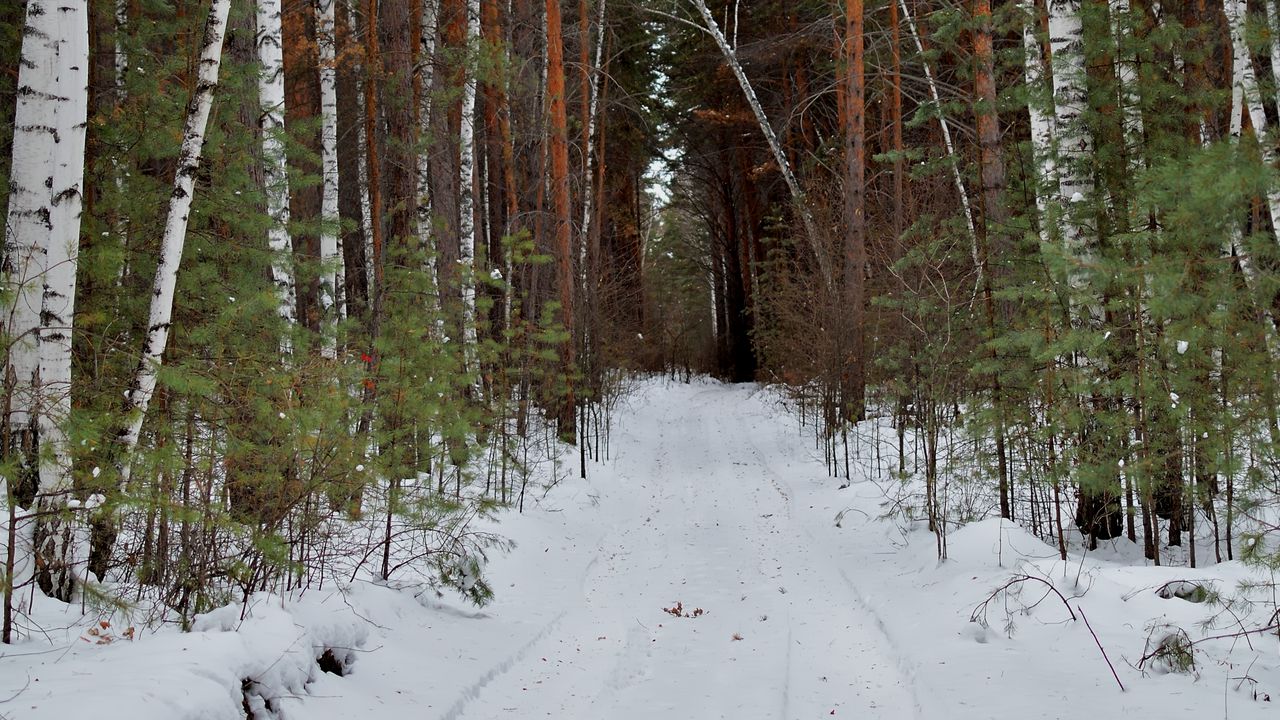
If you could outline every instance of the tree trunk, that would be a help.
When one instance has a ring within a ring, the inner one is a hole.
[[[1037,210],[1037,225],[1041,244],[1046,246],[1050,241],[1046,216],[1048,205],[1045,192],[1047,188],[1056,188],[1058,183],[1056,161],[1053,146],[1054,134],[1054,116],[1051,110],[1046,113],[1045,108],[1052,108],[1052,88],[1047,81],[1045,60],[1041,43],[1036,34],[1040,26],[1040,12],[1033,0],[1023,0],[1023,9],[1027,16],[1023,29],[1025,64],[1025,82],[1028,89],[1028,111],[1032,152],[1036,176],[1033,188]]]
[[[864,414],[865,376],[864,337],[866,250],[865,183],[865,104],[863,10],[863,0],[846,0],[844,45],[846,118],[844,133],[845,166],[843,186],[845,235],[843,246],[844,260],[842,298],[850,323],[847,334],[848,342],[842,359],[841,384],[841,403],[842,421],[860,421]]]
[[[738,82],[767,142],[787,186],[796,210],[802,221],[824,285],[829,288],[834,285],[834,275],[831,261],[828,257],[813,217],[807,206],[803,193],[785,153],[751,84],[738,61],[736,51],[729,45],[704,0],[693,0],[704,21],[705,28],[715,40]]]
[[[282,16],[280,0],[256,0],[257,24],[257,44],[260,64],[259,91],[262,114],[263,146],[267,205],[271,223],[268,233],[268,246],[272,255],[271,272],[278,299],[278,314],[285,324],[280,344],[282,354],[288,355],[291,351],[291,331],[296,318],[296,305],[292,264],[292,250],[288,227],[290,215],[285,134],[285,95]]]
[[[996,312],[992,289],[993,281],[989,260],[993,250],[998,257],[1007,249],[1002,242],[993,248],[993,238],[1002,238],[1007,231],[1008,220],[1004,194],[1006,181],[998,118],[990,0],[973,0],[973,13],[976,27],[972,33],[976,65],[975,80],[975,111],[980,153],[982,193],[982,222],[978,223],[979,264],[982,280],[982,290],[988,342],[995,342],[997,330]],[[1012,513],[1006,450],[1002,394],[998,371],[993,370],[992,381],[1001,518],[1012,519]],[[997,359],[992,348],[992,361]]]
[[[320,250],[321,273],[318,298],[322,332],[321,345],[322,357],[336,359],[336,328],[338,315],[335,301],[338,275],[339,179],[337,144],[338,135],[335,24],[335,0],[319,0],[316,6],[322,127],[321,136],[323,191],[321,215]]]
[[[204,33],[195,93],[188,106],[181,147],[154,279],[146,336],[140,361],[125,398],[124,425],[118,436],[119,445],[118,468],[121,487],[127,484],[130,476],[131,460],[149,404],[156,389],[157,373],[162,361],[171,326],[178,269],[181,261],[194,194],[195,179],[200,164],[205,134],[218,80],[230,0],[216,0],[211,5]]]
[[[1085,224],[1073,208],[1084,203],[1093,194],[1093,185],[1088,166],[1094,155],[1091,137],[1085,126],[1083,117],[1088,107],[1083,49],[1083,26],[1080,14],[1080,0],[1049,0],[1049,35],[1051,47],[1051,71],[1054,102],[1054,121],[1057,177],[1057,205],[1062,218],[1063,238],[1068,254],[1083,263],[1090,254],[1085,235]],[[1073,287],[1082,288],[1086,280],[1079,270],[1074,270],[1069,278]]]
[[[12,499],[41,512],[35,530],[36,577],[44,593],[68,601],[74,588],[71,524],[64,511],[71,487],[70,460],[63,425],[70,411],[71,336],[84,176],[89,62],[89,8],[83,0],[59,3],[56,7],[40,0],[27,2],[17,74],[17,95],[14,111],[3,271],[7,295],[6,332],[10,343],[6,373],[5,455],[14,458],[18,471]]]
[[[344,61],[336,65],[337,125],[338,213],[343,225],[341,233],[342,272],[341,276],[346,315],[367,331],[369,301],[368,288],[368,259],[366,255],[365,218],[362,205],[362,187],[360,131],[360,86],[353,61]],[[334,15],[339,56],[347,58],[358,52],[351,22],[351,9],[344,0],[331,0],[341,4]]]
[[[564,394],[557,412],[558,433],[565,442],[576,444],[576,410],[574,382],[575,362],[573,301],[575,288],[571,239],[572,227],[568,166],[567,115],[563,50],[563,35],[559,0],[546,0],[547,71],[547,96],[551,124],[550,133],[551,179],[555,237],[554,243],[560,306],[559,320],[568,338],[560,347],[561,367],[565,383]]]
[[[480,387],[478,370],[475,366],[477,337],[475,261],[476,233],[476,202],[475,189],[477,185],[475,132],[478,64],[467,62],[462,70],[464,74],[459,147],[460,152],[459,175],[459,234],[460,238],[458,270],[461,274],[459,281],[462,299],[463,361],[467,370],[476,373],[476,381],[472,391],[478,392]],[[462,44],[468,56],[472,58],[473,48],[479,38],[479,0],[468,0],[466,12],[466,30]]]
[[[299,180],[288,182],[290,231],[290,252],[293,260],[294,322],[318,335],[323,325],[320,294],[321,276],[316,270],[320,255],[320,237],[315,228],[323,222],[323,168],[322,109],[317,8],[312,0],[285,4],[285,0],[275,0],[280,3],[283,49],[285,126],[290,127],[285,152],[290,176]],[[300,181],[304,176],[319,176],[322,180],[320,184]]]

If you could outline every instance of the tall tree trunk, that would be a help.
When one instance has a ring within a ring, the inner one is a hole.
[[[438,293],[443,314],[449,325],[446,334],[458,339],[464,336],[462,321],[461,254],[461,178],[462,96],[466,77],[465,54],[469,22],[466,16],[469,0],[441,0],[437,20],[440,27],[440,41],[435,60],[436,67],[432,80],[431,143],[429,164],[430,174],[429,179],[432,225],[435,244]]]
[[[89,64],[89,8],[84,0],[59,3],[56,7],[41,0],[31,0],[26,7],[17,84],[3,270],[8,300],[7,332],[10,342],[6,372],[7,406],[5,454],[15,458],[20,469],[13,498],[27,505],[34,501],[40,514],[35,531],[36,578],[44,593],[69,601],[74,588],[71,525],[64,512],[72,486],[70,460],[63,424],[70,412],[71,337],[84,176]]]
[[[1041,246],[1047,246],[1052,234],[1048,232],[1046,215],[1048,208],[1046,193],[1049,188],[1056,188],[1058,183],[1056,160],[1053,145],[1055,134],[1052,95],[1052,88],[1048,80],[1043,49],[1037,33],[1040,27],[1040,11],[1034,0],[1023,0],[1022,5],[1026,18],[1023,28],[1025,66],[1024,77],[1028,92],[1028,109],[1033,165],[1036,176],[1032,184],[1037,210],[1037,225]]]
[[[1004,196],[1006,181],[998,118],[990,0],[973,0],[973,13],[976,26],[972,33],[976,65],[975,80],[975,111],[980,153],[982,193],[982,222],[978,223],[979,264],[982,276],[982,290],[988,342],[994,343],[997,331],[997,315],[992,291],[993,280],[989,262],[993,247],[993,238],[1003,238],[1008,231],[1008,218]],[[996,418],[995,433],[1001,518],[1012,519],[1006,450],[1002,392],[998,372],[993,369],[992,378],[993,401]],[[1004,242],[993,248],[998,255],[1005,251]],[[990,353],[995,361],[995,351],[991,348]]]
[[[363,211],[361,156],[360,86],[355,62],[348,59],[359,54],[351,21],[352,9],[346,0],[331,0],[339,4],[335,11],[335,25],[338,55],[344,59],[336,65],[338,185],[338,213],[343,225],[340,240],[343,270],[341,276],[346,316],[357,321],[362,330],[368,330],[368,260],[366,255],[365,218]]]
[[[843,243],[843,271],[842,300],[849,318],[848,341],[842,361],[841,382],[841,412],[845,421],[861,420],[864,413],[865,375],[864,338],[866,250],[865,183],[865,106],[863,1],[859,0],[846,0],[843,62],[845,66],[846,125],[843,129],[845,159],[843,197],[845,236]]]
[[[894,155],[893,183],[894,187],[893,206],[893,240],[895,248],[895,257],[900,254],[901,237],[904,227],[904,195],[905,165],[903,137],[901,50],[900,21],[898,3],[891,0],[889,6],[891,42],[891,95],[890,99],[891,145]]]
[[[1086,236],[1086,224],[1074,208],[1083,206],[1093,193],[1093,183],[1089,173],[1088,164],[1093,156],[1093,143],[1083,118],[1088,106],[1083,48],[1083,25],[1080,13],[1081,0],[1048,0],[1051,53],[1051,74],[1054,100],[1055,164],[1057,171],[1057,205],[1061,214],[1064,242],[1070,255],[1082,264],[1091,253]],[[1078,268],[1070,274],[1070,283],[1079,290],[1086,280]]]
[[[364,82],[364,133],[369,207],[367,219],[370,236],[368,262],[371,266],[369,295],[370,299],[369,322],[369,367],[377,367],[377,345],[385,292],[384,274],[385,266],[382,180],[381,179],[382,161],[379,150],[378,118],[379,114],[378,88],[383,79],[383,62],[379,45],[378,0],[367,0],[365,7],[365,52],[366,74]]]
[[[462,299],[462,319],[464,365],[469,371],[476,372],[477,380],[472,390],[479,392],[479,374],[475,365],[477,337],[475,261],[476,237],[476,189],[477,185],[475,132],[478,64],[469,60],[463,66],[464,77],[459,142],[460,161],[459,166],[459,235],[460,239],[458,269],[461,274],[459,281]],[[462,42],[467,58],[477,57],[476,44],[479,37],[479,0],[468,0],[466,5],[466,31]]]
[[[418,115],[420,137],[430,137],[432,120],[431,113],[432,97],[435,86],[436,39],[438,34],[439,0],[425,0],[422,4],[422,26],[419,64],[422,69],[416,82],[421,91],[416,103]],[[429,250],[435,248],[434,236],[432,231],[431,172],[430,153],[420,150],[416,164],[417,176],[417,220],[419,237]],[[439,304],[429,299],[431,309],[438,310]]]
[[[803,192],[786,155],[751,84],[737,59],[736,51],[729,45],[704,0],[692,0],[703,19],[705,29],[712,35],[739,84],[767,142],[787,186],[796,210],[802,221],[822,279],[826,287],[831,288],[834,283],[834,272],[814,219],[805,201]]]
[[[317,335],[322,329],[321,278],[316,269],[320,256],[320,235],[316,230],[323,222],[323,114],[321,92],[317,1],[278,0],[281,11],[285,100],[285,124],[289,129],[286,155],[290,176],[299,180],[289,182],[290,249],[294,263],[294,302],[295,322]],[[319,176],[322,182],[301,181],[305,176]]]
[[[285,324],[280,344],[282,354],[290,354],[292,326],[296,319],[296,304],[292,263],[292,250],[288,227],[290,214],[285,131],[285,95],[282,16],[280,0],[256,0],[257,24],[257,44],[260,64],[259,90],[262,113],[263,147],[267,204],[271,223],[268,232],[268,247],[272,254],[271,272],[278,299],[278,313]]]
[[[510,110],[505,89],[510,49],[505,41],[503,3],[493,0],[482,0],[481,31],[486,51],[498,58],[498,70],[492,73],[483,85],[488,190],[490,198],[488,253],[488,266],[501,275],[503,286],[491,290],[494,306],[490,313],[489,337],[501,338],[508,326],[511,291],[514,282],[503,238],[514,233],[518,198],[515,183]]]
[[[547,96],[551,126],[550,131],[551,179],[555,237],[555,251],[560,307],[559,320],[569,339],[561,345],[561,368],[565,382],[564,395],[557,412],[558,433],[563,441],[576,444],[576,410],[574,380],[576,370],[574,338],[574,312],[573,303],[575,288],[572,251],[572,224],[568,166],[567,113],[563,48],[563,33],[559,0],[546,0],[547,75]]]
[[[321,274],[318,298],[322,324],[321,348],[323,358],[336,359],[336,329],[337,321],[336,294],[339,272],[338,262],[339,200],[339,165],[337,148],[338,132],[335,23],[335,0],[318,0],[316,7],[322,128],[321,135],[323,190],[321,217],[320,250]]]

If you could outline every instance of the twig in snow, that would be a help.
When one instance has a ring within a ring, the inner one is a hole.
[[[1114,677],[1122,692],[1124,693],[1125,689],[1114,667],[1106,653],[1098,637],[1092,628],[1083,611],[1082,607],[1077,606],[1081,616],[1094,639]]]
[[[31,677],[29,673],[27,675],[26,683],[9,697],[3,700],[0,700],[0,704],[6,704],[16,699],[24,693],[29,687],[31,683]]]
[[[979,623],[986,627],[986,611],[991,602],[1011,588],[1025,582],[1038,582],[1044,585],[1061,600],[1073,621],[1077,619],[1074,611],[1068,601],[1052,583],[1042,578],[1024,573],[1016,575],[1003,585],[995,590],[982,602],[977,606],[971,614],[970,621]]]

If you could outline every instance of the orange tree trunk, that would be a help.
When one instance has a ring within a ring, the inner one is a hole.
[[[567,117],[561,12],[559,0],[546,0],[547,63],[547,92],[550,110],[550,123],[551,185],[555,235],[554,247],[560,303],[560,320],[568,339],[563,342],[560,349],[562,368],[565,378],[565,392],[558,411],[558,432],[565,442],[576,442],[576,409],[574,396],[573,375],[575,366],[573,297],[575,284],[572,267],[571,208],[569,185],[567,134]]]
[[[841,377],[842,411],[846,420],[859,420],[864,414],[865,365],[864,361],[865,269],[866,259],[865,236],[865,80],[863,0],[846,0],[844,55],[846,78],[845,100],[847,105],[844,131],[845,153],[844,208],[846,231],[844,242],[843,301],[849,322]]]
[[[991,31],[992,21],[990,0],[973,0],[974,31],[972,35],[976,65],[975,82],[975,112],[980,154],[982,193],[982,219],[976,225],[980,268],[982,273],[984,305],[989,340],[994,340],[996,329],[996,315],[993,298],[991,273],[988,261],[991,239],[1005,231],[1007,224],[1007,214],[1004,207],[1004,190],[1006,182],[1000,138],[994,76],[993,41]],[[1012,509],[1010,502],[1003,422],[1000,413],[1000,387],[998,376],[992,375],[992,385],[996,407],[996,438],[999,472],[999,485],[1001,517],[1012,518]]]

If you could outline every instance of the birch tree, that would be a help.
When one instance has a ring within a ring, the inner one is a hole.
[[[1270,39],[1270,61],[1273,77],[1280,83],[1280,14],[1277,10],[1277,0],[1265,0],[1265,6],[1268,35]],[[1280,92],[1276,92],[1273,99],[1276,105],[1277,117],[1280,117]]]
[[[597,13],[597,35],[593,62],[583,68],[588,84],[588,95],[585,128],[584,165],[584,177],[588,186],[592,176],[595,158],[593,151],[601,77],[600,72],[604,47],[606,0],[598,0]],[[587,189],[583,195],[581,234],[584,238],[589,236],[591,226],[593,193]],[[587,242],[583,242],[580,251],[580,263],[585,269],[586,265]],[[586,57],[588,50],[584,45],[581,56]],[[582,32],[584,39],[588,33]]]
[[[69,601],[75,586],[71,523],[64,512],[72,486],[70,460],[64,426],[71,409],[71,343],[80,224],[83,201],[84,158],[88,104],[89,12],[86,0],[67,0],[54,6],[42,0],[27,2],[15,112],[10,199],[6,220],[4,271],[9,305],[8,331],[11,340],[5,378],[10,410],[8,421],[9,453],[18,452],[24,468],[16,486],[37,478],[34,495],[40,515],[35,531],[36,579],[46,594]]]
[[[424,137],[429,137],[431,130],[431,90],[434,80],[434,58],[436,51],[436,29],[438,10],[438,0],[424,0],[422,7],[421,87],[426,88],[419,99],[419,132]],[[430,170],[429,153],[422,152],[418,154],[417,166],[417,190],[418,196],[417,213],[418,233],[425,243],[431,235],[431,205],[429,191],[430,186],[429,179]]]
[[[1057,200],[1062,212],[1062,233],[1067,252],[1077,262],[1086,262],[1089,255],[1084,226],[1075,208],[1083,207],[1093,193],[1093,183],[1088,170],[1088,163],[1093,154],[1093,144],[1083,120],[1088,101],[1085,81],[1083,24],[1080,14],[1080,0],[1048,0],[1051,53],[1051,72],[1054,101],[1054,139],[1053,148],[1056,159]],[[1079,289],[1084,281],[1080,270],[1070,274],[1072,285]]]
[[[319,301],[322,318],[322,356],[331,359],[336,357],[336,328],[338,313],[336,306],[336,291],[340,274],[338,270],[339,184],[337,137],[336,49],[335,36],[335,0],[318,0],[316,7],[322,130],[321,137],[323,187],[321,216],[323,225],[320,237],[320,258],[322,270],[319,292]]]
[[[125,425],[119,432],[120,458],[119,472],[122,486],[129,481],[131,456],[137,444],[144,418],[156,387],[157,377],[171,328],[177,273],[182,257],[207,125],[218,81],[230,0],[214,0],[210,8],[204,32],[195,91],[188,106],[183,131],[183,138],[173,183],[153,286],[145,340],[140,361],[125,397]]]
[[[834,280],[832,263],[822,243],[812,214],[808,208],[801,188],[785,152],[758,98],[737,57],[737,53],[729,44],[704,0],[691,0],[703,19],[703,29],[712,36],[738,82],[767,142],[787,186],[797,213],[800,217],[824,283],[828,287],[832,287]]]
[[[278,298],[278,314],[285,322],[286,328],[281,340],[281,351],[287,355],[290,351],[289,328],[296,319],[296,302],[291,264],[291,243],[288,229],[289,215],[289,190],[285,144],[285,92],[283,54],[283,32],[280,0],[256,0],[257,35],[256,39],[261,67],[258,84],[262,117],[265,186],[268,214],[272,222],[268,231],[268,247],[272,254],[271,271]]]
[[[464,68],[461,128],[460,136],[459,207],[460,218],[459,281],[462,298],[462,320],[464,360],[469,370],[474,370],[475,348],[477,341],[476,318],[475,253],[476,238],[475,213],[476,162],[475,127],[478,63],[468,62]],[[469,58],[476,57],[476,44],[479,38],[479,0],[468,0],[466,4],[466,28],[464,46]]]
[[[1023,0],[1022,5],[1026,19],[1023,28],[1024,56],[1024,81],[1029,91],[1027,107],[1029,119],[1031,145],[1036,178],[1033,188],[1038,219],[1037,225],[1041,244],[1047,246],[1049,238],[1045,223],[1047,205],[1045,187],[1058,187],[1056,159],[1053,151],[1054,129],[1054,114],[1044,110],[1052,107],[1052,91],[1047,78],[1044,56],[1037,31],[1039,24],[1039,12],[1033,0]]]
[[[938,120],[946,154],[954,160],[958,158],[950,124],[942,111],[940,90],[935,72],[925,56],[924,45],[920,31],[905,0],[898,0],[898,6],[907,25],[917,52],[920,56],[930,100],[938,109]],[[959,163],[954,161],[950,165],[952,180],[960,200],[962,212],[971,241],[971,249],[975,267],[980,268],[977,246],[976,233],[968,191],[964,183]]]
[[[1245,37],[1245,23],[1247,16],[1247,3],[1237,0],[1225,0],[1224,5],[1232,46],[1231,102],[1229,132],[1233,142],[1239,142],[1243,133],[1243,119],[1246,112],[1255,133],[1261,134],[1266,128],[1266,117],[1263,109],[1260,91]],[[1259,286],[1259,270],[1249,249],[1244,241],[1242,222],[1232,223],[1229,237],[1224,243],[1224,253],[1238,258],[1246,287],[1253,293]],[[1265,321],[1264,341],[1270,354],[1275,357],[1280,351],[1280,340],[1277,336],[1277,325],[1273,307],[1266,302],[1258,304]],[[1280,225],[1275,224],[1280,215],[1280,193],[1270,189],[1266,194],[1268,209],[1271,213],[1273,238],[1280,243]],[[1274,158],[1269,144],[1263,142],[1261,151],[1263,162],[1269,166],[1273,164]],[[1270,1],[1267,5],[1269,14],[1273,12]]]
[[[1224,7],[1229,25],[1232,44],[1232,97],[1230,127],[1231,138],[1238,141],[1242,135],[1243,117],[1247,113],[1254,131],[1259,137],[1267,131],[1267,120],[1257,77],[1253,65],[1246,39],[1247,3],[1243,0],[1225,0]],[[1280,243],[1280,196],[1280,192],[1272,190],[1265,195],[1273,222],[1273,236]],[[1263,163],[1270,167],[1275,160],[1270,144],[1263,142],[1260,147]]]

